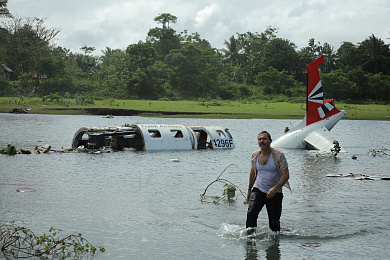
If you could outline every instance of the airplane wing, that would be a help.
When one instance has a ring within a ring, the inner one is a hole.
[[[334,148],[334,142],[335,140],[330,134],[326,127],[320,127],[320,128],[313,131],[304,138],[304,141],[318,150],[331,152],[331,149]],[[341,148],[340,152],[346,152],[342,147]]]

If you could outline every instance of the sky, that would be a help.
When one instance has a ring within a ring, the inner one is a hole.
[[[178,33],[187,30],[189,34],[197,32],[214,47],[220,49],[224,48],[224,42],[237,33],[254,32],[262,33],[270,26],[278,29],[277,37],[287,39],[296,45],[298,50],[307,46],[310,38],[314,38],[316,42],[329,43],[337,51],[343,41],[348,41],[356,44],[363,41],[373,34],[388,44],[390,36],[390,0],[266,0],[243,0],[239,1],[227,0],[111,0],[69,0],[65,1],[53,0],[8,0],[7,7],[12,14],[24,17],[32,17],[45,18],[45,25],[49,28],[57,28],[61,30],[57,37],[56,44],[72,51],[81,53],[80,48],[85,45],[96,48],[95,55],[103,55],[102,51],[107,47],[124,50],[131,44],[146,40],[149,29],[162,26],[153,20],[161,13],[169,13],[178,17],[177,23],[169,26]]]

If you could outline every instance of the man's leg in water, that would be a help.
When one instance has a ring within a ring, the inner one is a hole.
[[[272,198],[267,199],[266,205],[269,221],[269,226],[271,230],[275,232],[279,232],[280,230],[280,219],[282,211],[282,206],[283,194],[281,193],[276,193],[274,197]]]
[[[246,225],[248,235],[252,235],[255,231],[255,227],[257,227],[257,220],[259,213],[265,204],[266,194],[261,192],[261,191],[256,188],[253,188],[251,194],[248,205],[248,207]]]

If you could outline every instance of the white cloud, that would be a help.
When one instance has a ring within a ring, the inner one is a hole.
[[[208,19],[212,17],[218,10],[219,9],[217,5],[215,4],[209,4],[211,5],[207,6],[203,9],[197,12],[197,14],[195,18],[195,25],[196,27],[200,27],[204,25]]]

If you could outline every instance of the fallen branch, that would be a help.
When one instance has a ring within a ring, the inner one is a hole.
[[[213,184],[217,182],[220,182],[225,184],[224,187],[227,187],[223,193],[224,196],[220,197],[216,196],[217,200],[215,201],[213,201],[213,203],[217,203],[221,200],[226,197],[228,197],[228,199],[232,199],[231,198],[228,193],[227,190],[228,189],[232,187],[240,191],[241,194],[244,198],[246,203],[246,196],[239,187],[230,181],[226,179],[222,179],[220,178],[225,171],[231,166],[238,166],[234,164],[230,164],[230,165],[226,167],[216,179],[209,184],[208,184],[203,193],[203,194],[200,195],[201,199],[201,202],[206,202],[205,199],[205,195],[207,191],[208,188]]]

